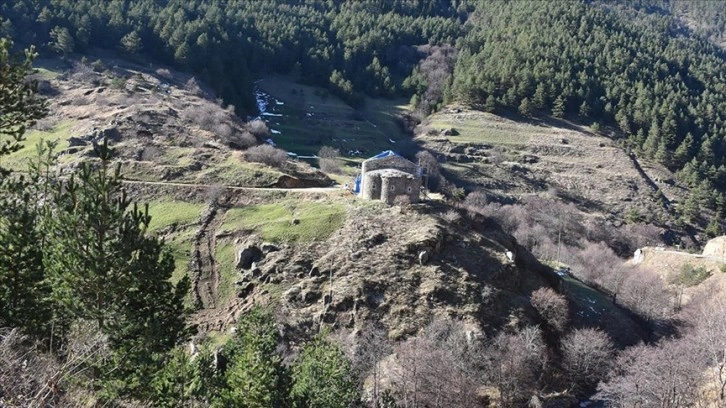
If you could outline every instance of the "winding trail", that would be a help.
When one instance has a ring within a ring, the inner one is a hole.
[[[339,192],[343,190],[340,186],[324,187],[293,188],[273,187],[245,187],[239,186],[217,185],[175,182],[152,181],[132,180],[126,179],[122,182],[126,184],[151,185],[181,187],[198,188],[209,188],[215,186],[221,187],[228,190],[245,191],[276,191],[293,192],[326,193]]]
[[[195,235],[193,239],[193,246],[192,257],[190,261],[190,265],[192,272],[194,286],[193,286],[195,301],[198,307],[205,309],[215,309],[217,300],[217,291],[219,283],[219,275],[217,268],[215,256],[216,242],[216,231],[221,223],[221,217],[219,217],[219,207],[216,205],[210,205],[205,210],[200,218],[201,224],[200,228]]]

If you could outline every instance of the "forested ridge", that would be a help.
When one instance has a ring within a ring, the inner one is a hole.
[[[470,31],[461,44],[450,95],[452,99],[461,99],[489,110],[508,108],[528,115],[537,110],[543,110],[557,117],[565,115],[578,116],[582,121],[616,125],[627,138],[629,144],[648,157],[680,171],[680,176],[692,184],[704,200],[714,200],[713,187],[723,188],[726,181],[724,127],[726,101],[723,51],[704,39],[689,34],[674,18],[618,5],[577,2],[495,2],[477,9],[469,23]]]
[[[466,1],[443,2],[427,0],[407,1],[370,0],[361,2],[331,1],[289,1],[275,0],[220,2],[157,1],[111,2],[83,1],[39,1],[21,0],[2,4],[0,11],[3,19],[1,32],[27,44],[53,44],[63,50],[83,52],[90,47],[117,48],[132,54],[142,53],[167,63],[193,71],[214,88],[227,103],[235,105],[239,114],[255,113],[256,108],[252,94],[252,81],[262,73],[296,71],[306,83],[328,85],[352,104],[360,103],[362,93],[373,95],[393,95],[419,58],[412,46],[430,43],[452,42],[460,35],[467,8]]]
[[[91,47],[118,49],[131,56],[142,54],[196,73],[242,115],[254,113],[253,80],[266,72],[295,73],[306,83],[325,86],[355,106],[361,104],[364,96],[414,95],[413,101],[425,115],[443,102],[462,101],[491,111],[514,110],[526,115],[537,114],[572,117],[583,122],[617,126],[635,150],[675,170],[694,188],[700,204],[722,209],[726,201],[720,192],[726,187],[726,85],[724,52],[707,38],[718,41],[723,23],[713,2],[593,2],[387,1],[372,0],[360,2],[328,1],[152,2],[35,1],[23,0],[1,5],[2,32],[25,44],[47,45],[60,52],[83,52]],[[684,23],[704,14],[704,19],[691,30]]]

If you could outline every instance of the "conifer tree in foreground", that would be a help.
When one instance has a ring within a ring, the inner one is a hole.
[[[36,181],[14,174],[3,166],[2,158],[19,150],[24,139],[25,128],[45,114],[45,102],[36,96],[36,83],[25,79],[31,71],[31,64],[36,54],[32,48],[25,51],[22,59],[11,54],[12,41],[0,37],[0,306],[0,324],[23,328],[26,332],[39,335],[47,328],[48,308],[45,299],[48,287],[44,285],[41,258],[42,254],[37,244],[41,235],[36,226],[38,213],[33,193],[29,188]]]
[[[173,257],[165,249],[162,241],[145,233],[150,219],[147,209],[141,211],[127,196],[123,188],[120,167],[110,168],[111,151],[105,143],[95,148],[101,163],[84,163],[79,172],[60,184],[53,196],[54,208],[47,221],[48,246],[45,257],[47,273],[53,288],[52,299],[57,303],[59,319],[78,319],[94,322],[96,328],[107,336],[111,355],[108,367],[101,368],[101,379],[114,380],[106,383],[112,390],[142,392],[148,389],[147,378],[159,369],[166,353],[191,334],[185,323],[186,312],[183,300],[191,287],[187,276],[174,285],[170,280],[174,268]]]

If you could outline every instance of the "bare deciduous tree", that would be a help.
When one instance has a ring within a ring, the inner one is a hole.
[[[382,364],[384,359],[391,354],[392,350],[391,342],[388,340],[387,332],[383,327],[372,324],[367,324],[355,333],[354,338],[354,343],[351,354],[351,361],[354,363],[352,369],[361,381],[364,389],[364,396],[373,407],[378,407],[381,394],[382,372]],[[367,388],[371,391],[365,396]]]
[[[469,342],[462,324],[446,320],[436,320],[423,333],[395,346],[396,360],[395,368],[391,374],[393,393],[396,397],[400,406],[411,407],[479,407],[476,394],[479,376],[474,365],[476,350],[474,343]]]
[[[570,383],[571,389],[578,393],[590,390],[594,386],[602,379],[609,370],[614,351],[612,342],[607,334],[597,329],[587,328],[583,329],[577,329],[567,335],[562,341],[562,367]]]
[[[546,359],[544,353],[545,349],[540,329],[531,326],[514,333],[502,333],[495,337],[484,352],[484,371],[487,382],[497,388],[499,396],[499,406],[504,407],[520,406],[524,403],[534,394],[546,364]]]
[[[436,158],[428,151],[423,150],[415,154],[419,164],[427,176],[428,180],[428,188],[432,191],[438,191],[440,181],[442,177],[440,173],[440,167]]]
[[[665,317],[670,308],[670,303],[669,292],[662,278],[655,273],[645,269],[639,269],[636,273],[632,273],[627,275],[622,285],[621,295],[622,303],[632,310],[644,317],[650,320],[659,319]]]
[[[702,349],[689,338],[683,338],[672,340],[666,340],[655,346],[637,345],[626,350],[616,359],[608,382],[600,384],[596,398],[604,400],[617,407],[670,408],[692,406],[702,400],[702,382],[706,359]]]
[[[252,162],[263,163],[273,167],[280,167],[287,162],[287,156],[286,152],[267,144],[250,147],[245,153],[245,157],[247,161]]]
[[[709,380],[715,386],[716,402],[718,407],[726,407],[726,300],[722,296],[722,292],[717,290],[697,305],[694,318],[696,326],[693,341],[701,347],[706,355],[710,376]]]
[[[0,333],[0,406],[65,406],[64,396],[60,391],[69,380],[79,385],[82,381],[84,371],[98,363],[100,359],[108,354],[107,339],[89,324],[81,322],[73,326],[65,344],[59,354],[63,355],[62,360],[52,353],[41,351],[16,329],[9,329]]]
[[[563,332],[567,326],[569,311],[567,301],[563,295],[559,294],[550,288],[540,288],[532,293],[531,298],[531,303],[548,325],[558,332]]]

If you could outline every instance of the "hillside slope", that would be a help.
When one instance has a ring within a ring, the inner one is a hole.
[[[585,213],[615,226],[620,226],[629,218],[637,218],[669,228],[679,229],[674,223],[678,209],[689,193],[689,188],[677,181],[670,171],[621,147],[612,139],[585,127],[578,126],[566,121],[520,121],[458,106],[451,106],[429,117],[417,130],[416,140],[419,146],[433,153],[440,160],[444,172],[471,190],[482,189],[494,197],[500,197],[503,201],[520,200],[532,195],[546,195],[554,193],[566,202],[574,202]]]
[[[129,180],[180,182],[214,185],[265,187],[296,187],[329,186],[332,180],[303,163],[290,162],[278,168],[246,162],[242,150],[262,142],[270,134],[266,128],[254,129],[237,117],[232,110],[220,107],[218,102],[190,76],[164,68],[150,68],[117,59],[113,54],[101,52],[102,58],[91,64],[84,61],[49,59],[36,63],[40,90],[50,101],[48,117],[37,123],[29,133],[23,150],[3,158],[4,164],[12,168],[22,170],[35,153],[35,144],[41,140],[58,141],[57,151],[61,153],[59,164],[61,168],[72,168],[93,155],[93,145],[106,138],[115,150],[115,157],[122,165],[122,170]]]
[[[214,204],[207,201],[199,211],[197,220],[189,223],[170,220],[158,229],[178,254],[178,266],[193,277],[196,285],[192,300],[199,308],[194,319],[203,334],[224,333],[233,326],[240,314],[257,304],[269,305],[276,310],[290,340],[312,336],[323,323],[339,328],[357,329],[373,322],[383,325],[394,340],[415,334],[436,317],[454,317],[465,322],[473,332],[490,336],[507,327],[514,328],[539,322],[540,318],[530,304],[531,292],[541,287],[554,287],[570,298],[571,320],[574,327],[602,326],[620,346],[636,343],[648,334],[628,313],[610,305],[608,298],[592,290],[560,283],[560,278],[549,268],[541,264],[496,224],[483,219],[470,219],[447,206],[430,202],[402,208],[366,201],[344,194],[321,194],[298,192],[260,192],[252,194],[227,191]],[[195,200],[186,187],[169,187],[154,192],[137,190],[138,195]],[[207,199],[202,189],[196,193],[196,202]]]

